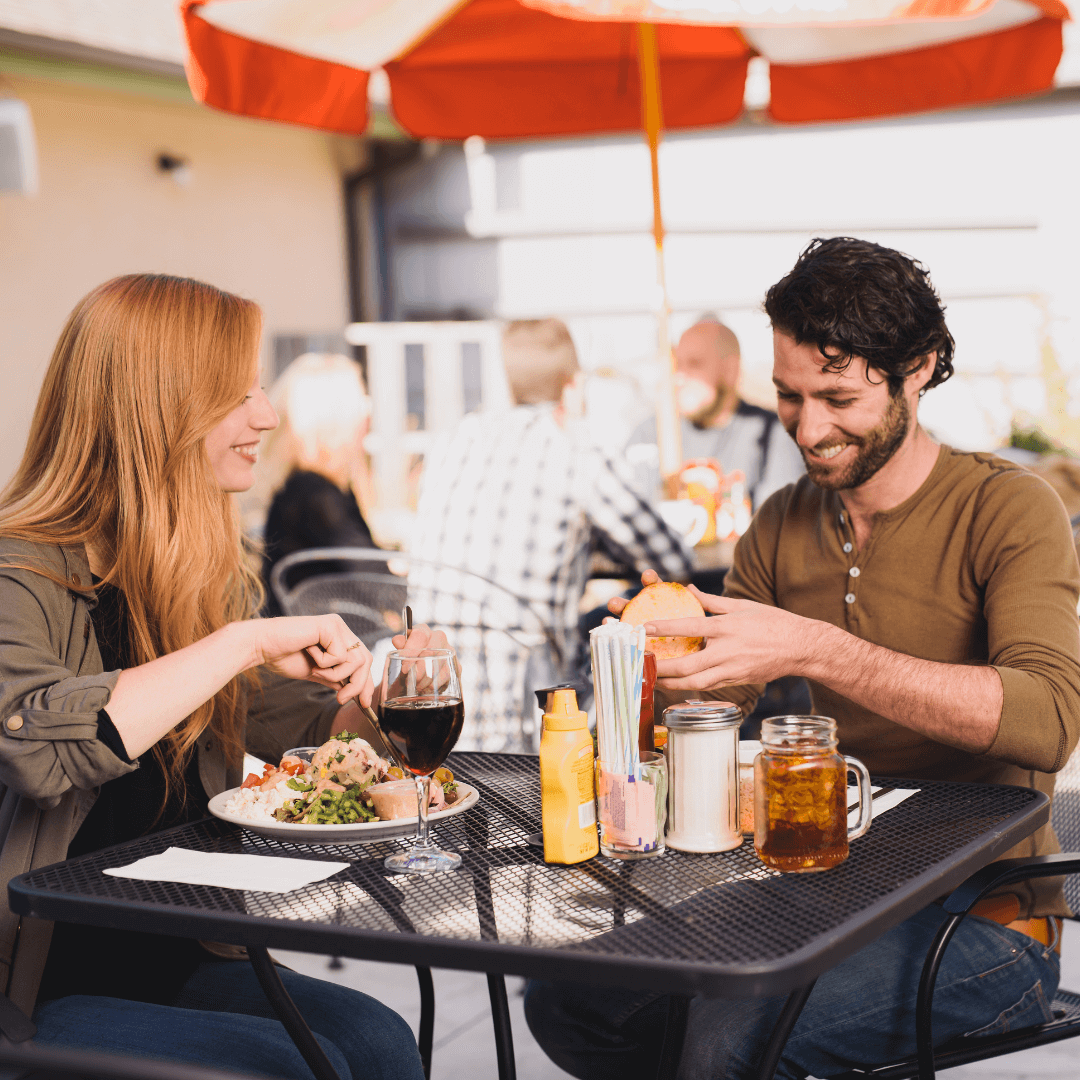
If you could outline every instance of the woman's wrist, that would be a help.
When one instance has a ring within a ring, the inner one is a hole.
[[[259,620],[252,619],[232,622],[211,634],[209,639],[217,639],[215,645],[224,649],[226,655],[234,660],[237,675],[260,665],[263,661],[256,644],[258,626],[253,625]]]

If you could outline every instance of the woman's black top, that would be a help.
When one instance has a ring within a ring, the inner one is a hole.
[[[39,994],[39,1002],[76,994],[114,997],[169,1005],[187,979],[202,962],[212,959],[196,940],[56,923]],[[139,760],[139,769],[103,784],[97,799],[72,841],[66,854],[71,858],[205,817],[209,800],[200,780],[196,755],[191,756],[183,773],[172,778],[167,801],[164,770],[155,755],[149,750]],[[105,672],[133,666],[128,647],[127,608],[121,591],[94,578],[99,603],[91,615]],[[123,760],[129,760],[121,738],[106,710],[98,714],[98,737]]]
[[[269,508],[263,536],[264,544],[263,575],[267,598],[265,612],[269,617],[283,614],[270,588],[270,575],[274,565],[282,558],[294,552],[324,547],[360,547],[371,548],[376,546],[352,490],[343,491],[330,479],[314,471],[298,470],[292,473],[274,496]],[[307,577],[342,570],[341,564],[327,561],[308,565],[290,572],[287,583],[292,586]]]

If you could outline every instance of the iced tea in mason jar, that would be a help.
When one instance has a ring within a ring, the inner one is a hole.
[[[849,857],[849,841],[867,832],[872,814],[869,774],[861,761],[838,754],[835,720],[817,716],[786,716],[763,720],[761,734],[762,751],[755,761],[754,796],[754,832],[756,853],[766,865],[784,872],[814,872],[832,868]],[[847,775],[850,769],[858,778],[860,819],[854,828],[848,828]]]

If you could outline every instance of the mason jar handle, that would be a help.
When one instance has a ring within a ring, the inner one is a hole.
[[[860,760],[845,755],[844,760],[849,770],[855,773],[858,778],[859,800],[859,818],[855,826],[848,829],[848,841],[857,838],[865,834],[870,827],[872,816],[872,800],[871,781],[867,768]]]

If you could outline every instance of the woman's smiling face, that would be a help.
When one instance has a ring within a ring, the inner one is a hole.
[[[277,426],[278,418],[262,388],[257,374],[244,400],[208,433],[205,439],[206,452],[215,476],[223,491],[233,493],[248,490],[254,482],[253,468],[258,459],[258,450],[261,433]]]

